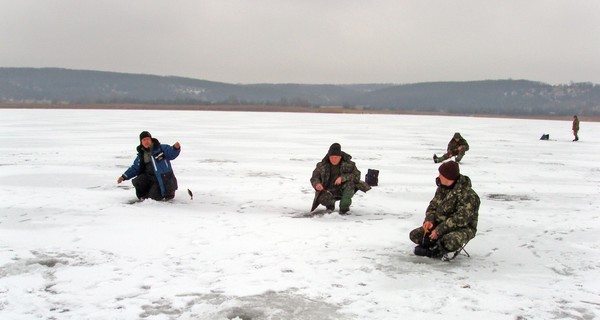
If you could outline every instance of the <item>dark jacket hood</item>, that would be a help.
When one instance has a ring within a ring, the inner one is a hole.
[[[350,161],[352,158],[352,156],[348,154],[343,151],[342,152],[342,161]],[[329,163],[329,156],[327,153],[322,160],[322,162],[326,162]]]
[[[153,150],[160,148],[160,143],[156,138],[152,138],[152,144]],[[136,149],[138,153],[139,153],[143,152],[143,147],[140,142],[140,146],[139,144]]]
[[[468,176],[460,175],[459,179],[457,181],[456,186],[461,188],[462,189],[470,189],[472,186],[470,178]]]
[[[448,187],[441,184],[440,179],[438,176],[436,179],[436,185],[439,187],[447,189],[453,189],[451,190],[458,189],[470,189],[472,186],[470,178],[461,174],[459,177],[452,186]]]

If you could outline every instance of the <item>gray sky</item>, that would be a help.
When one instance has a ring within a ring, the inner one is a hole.
[[[431,81],[455,81],[497,79],[527,79],[554,84],[574,82],[600,82],[600,1],[596,0],[380,0],[164,0],[0,0],[0,67],[54,67],[180,76],[233,83],[408,83]]]

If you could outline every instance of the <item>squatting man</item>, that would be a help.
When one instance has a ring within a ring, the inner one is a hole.
[[[132,165],[116,180],[119,184],[126,180],[134,178],[132,183],[136,190],[136,197],[141,200],[149,198],[157,201],[173,199],[178,188],[177,181],[172,168],[170,161],[176,159],[180,153],[181,149],[181,145],[178,141],[172,146],[166,144],[162,144],[147,131],[144,131],[139,134],[140,144],[137,148],[137,156]]]
[[[353,195],[359,190],[366,192],[372,188],[365,182],[360,180],[361,173],[357,168],[355,163],[351,161],[352,156],[342,151],[340,143],[333,143],[330,147],[327,153],[321,162],[317,163],[316,167],[313,172],[310,181],[314,189],[316,190],[311,212],[315,210],[320,204],[326,206],[326,213],[331,213],[335,208],[335,202],[339,200],[339,215],[345,215],[349,213]]]
[[[453,161],[448,161],[438,167],[439,175],[436,179],[437,189],[434,196],[426,210],[425,219],[422,226],[410,231],[409,239],[417,245],[414,250],[414,255],[432,257],[441,257],[450,252],[455,252],[462,249],[476,235],[480,200],[476,192],[472,189],[470,178],[460,174],[459,164]]]

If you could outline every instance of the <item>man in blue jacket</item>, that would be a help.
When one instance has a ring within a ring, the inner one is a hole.
[[[172,169],[170,161],[178,157],[181,147],[178,141],[172,146],[165,144],[161,144],[157,139],[153,138],[148,131],[143,131],[140,135],[140,144],[137,148],[138,154],[131,167],[124,172],[117,180],[118,183],[134,178],[132,182],[136,190],[136,196],[142,200],[148,198],[156,200],[166,200],[173,199],[176,191],[178,187],[176,178]]]

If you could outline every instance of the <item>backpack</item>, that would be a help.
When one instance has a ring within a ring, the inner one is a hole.
[[[372,169],[368,169],[368,171],[366,175],[365,176],[365,182],[370,186],[377,186],[378,184],[378,180],[379,170]]]

